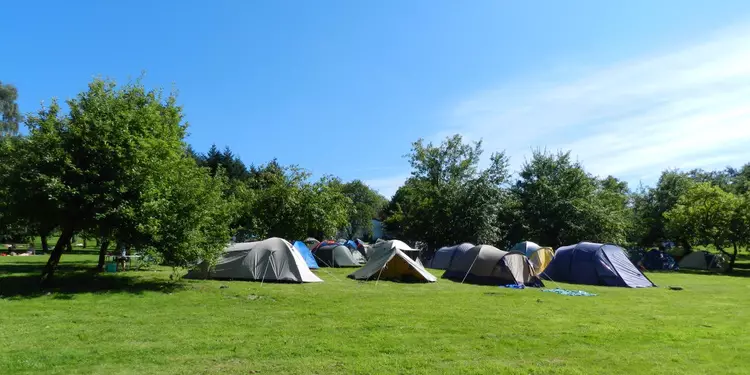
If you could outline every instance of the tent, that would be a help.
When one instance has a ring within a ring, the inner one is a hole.
[[[318,269],[319,267],[312,253],[308,247],[304,243],[300,241],[295,241],[293,245],[299,252],[303,257],[306,263],[310,269]]]
[[[326,267],[359,267],[363,262],[359,261],[353,257],[351,250],[345,246],[337,243],[329,243],[323,242],[312,252],[319,266]]]
[[[432,259],[429,265],[430,268],[439,269],[445,270],[449,268],[453,261],[454,261],[463,255],[467,251],[475,245],[468,243],[462,243],[462,244],[449,247],[444,247],[440,249],[434,254]]]
[[[543,286],[529,260],[524,254],[517,252],[509,252],[501,250],[489,245],[479,245],[471,248],[461,257],[453,261],[442,277],[458,281],[465,281],[478,284],[504,285],[509,284],[522,284],[530,286]]]
[[[543,278],[559,282],[578,284],[630,287],[650,287],[655,285],[633,265],[622,248],[617,245],[582,242],[575,245],[561,247],[556,251],[553,259],[542,274]]]
[[[411,248],[410,246],[403,242],[399,240],[390,240],[386,241],[377,242],[375,245],[371,246],[368,252],[368,256],[371,258],[374,256],[378,256],[380,252],[385,251],[389,251],[390,248],[395,246],[403,253],[419,265],[423,267],[421,260],[419,258],[420,250]]]
[[[370,259],[366,265],[348,276],[352,279],[362,280],[377,279],[406,281],[433,282],[438,281],[436,277],[425,270],[417,258],[419,251],[411,248],[401,241],[395,240],[376,243],[372,248]]]
[[[554,257],[554,252],[551,248],[547,247],[541,247],[534,251],[533,251],[529,257],[529,260],[534,267],[537,273],[540,274],[545,270]]]
[[[715,270],[723,270],[725,267],[721,257],[704,251],[697,251],[686,255],[680,260],[679,265],[680,268],[688,269]]]
[[[208,269],[205,261],[185,277],[192,278],[205,278],[249,280],[303,282],[322,282],[322,280],[312,273],[300,252],[286,240],[274,237],[263,241],[238,243],[228,246],[221,257],[212,269]]]
[[[365,263],[367,259],[367,253],[363,243],[359,239],[355,240],[348,240],[344,245],[352,251],[353,257],[357,260],[361,259],[361,263]]]
[[[510,251],[519,252],[524,254],[530,258],[533,252],[538,250],[542,247],[534,242],[528,241],[525,241],[518,243],[511,248]]]
[[[311,237],[308,237],[303,241],[307,247],[311,250],[316,247],[321,242],[316,239]]]
[[[357,249],[364,255],[366,259],[370,259],[369,258],[370,245],[367,244],[363,241],[359,239],[358,238],[355,242],[357,243]]]
[[[679,267],[673,257],[667,253],[663,251],[656,249],[652,249],[645,254],[641,261],[644,267],[649,270],[679,270]]]

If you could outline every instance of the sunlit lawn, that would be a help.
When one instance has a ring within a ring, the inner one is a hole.
[[[652,273],[648,276],[661,287],[641,290],[567,285],[560,286],[597,293],[596,297],[566,297],[533,289],[513,290],[487,286],[463,285],[442,279],[433,284],[403,284],[388,282],[358,282],[345,278],[351,268],[317,272],[326,282],[318,284],[280,284],[252,282],[186,281],[176,285],[169,283],[170,269],[161,268],[95,276],[84,270],[95,265],[95,255],[65,255],[57,289],[39,291],[34,282],[46,257],[0,257],[0,374],[200,374],[205,373],[256,374],[742,374],[750,372],[750,278],[713,275]],[[681,286],[685,290],[673,291],[666,286]]]

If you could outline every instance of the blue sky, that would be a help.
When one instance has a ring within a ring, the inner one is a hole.
[[[0,80],[18,86],[22,112],[36,111],[41,101],[74,97],[95,76],[111,77],[122,83],[146,71],[145,85],[178,89],[190,128],[189,142],[200,152],[214,144],[228,146],[247,163],[263,163],[275,157],[285,164],[298,164],[317,175],[332,174],[348,179],[361,178],[389,197],[410,172],[404,156],[417,138],[438,141],[447,134],[460,133],[470,139],[483,139],[486,152],[506,150],[516,169],[534,148],[571,150],[593,174],[620,176],[634,187],[641,181],[650,185],[664,168],[720,167],[750,162],[750,42],[750,1],[671,0],[614,2],[598,1],[447,1],[443,0],[319,1],[135,1],[15,2],[3,5],[3,58],[0,64]]]

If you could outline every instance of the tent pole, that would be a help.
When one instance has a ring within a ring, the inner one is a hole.
[[[316,260],[330,268],[334,268],[326,262],[321,259],[313,254],[313,256]],[[326,270],[322,270],[331,276],[338,281],[341,281],[341,279],[340,279],[328,271]]]
[[[376,284],[374,285],[377,285],[379,281],[380,277],[382,273],[383,269],[387,267],[387,261],[386,264],[382,267],[381,268],[378,274],[377,281],[376,279]]]
[[[268,266],[271,261],[271,254],[273,253],[270,253],[267,259],[267,261],[266,265],[264,269],[263,275],[261,283],[261,288],[263,285]]]
[[[481,251],[481,248],[480,250],[477,254],[475,258],[472,262],[472,263],[466,273],[462,280],[461,284],[463,284],[468,275],[473,267],[473,266]]]

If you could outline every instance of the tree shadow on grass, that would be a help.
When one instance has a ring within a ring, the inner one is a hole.
[[[128,272],[127,274],[99,273],[93,272],[90,267],[79,265],[60,265],[49,287],[42,287],[40,283],[41,268],[39,265],[18,263],[0,264],[0,297],[5,298],[35,298],[50,295],[55,299],[73,299],[76,294],[89,293],[126,293],[139,294],[150,291],[169,293],[181,289],[184,285],[164,280],[146,279]]]
[[[734,277],[741,277],[750,278],[750,266],[744,265],[736,265],[732,272],[728,273],[723,273],[715,271],[700,270],[690,269],[680,269],[679,272],[684,274],[707,275],[721,276]]]

